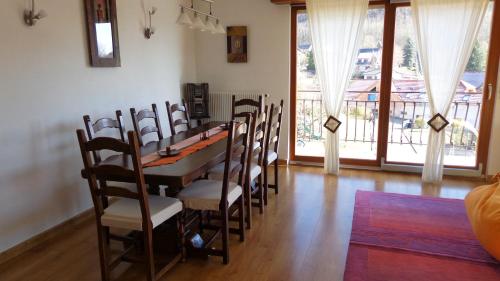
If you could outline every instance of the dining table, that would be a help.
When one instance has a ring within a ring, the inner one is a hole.
[[[150,186],[150,193],[159,194],[159,186],[168,186],[168,193],[174,194],[195,180],[205,175],[208,170],[218,163],[223,161],[226,153],[227,138],[219,138],[221,139],[188,155],[170,164],[153,166],[148,166],[143,163],[143,173],[146,184]],[[151,142],[145,145],[140,148],[141,158],[147,157],[153,155],[159,151],[163,151],[168,147],[174,146],[184,141],[195,138],[203,133],[223,125],[225,122],[210,121],[199,126],[160,140]],[[112,155],[101,162],[97,165],[104,165],[108,164],[121,166],[127,169],[133,170],[132,158],[128,155]],[[136,182],[134,177],[120,177],[113,175],[100,175],[97,179],[101,181],[125,182],[132,183]],[[87,178],[86,171],[82,169],[81,174],[83,178]]]

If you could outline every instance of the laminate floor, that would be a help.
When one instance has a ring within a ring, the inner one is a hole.
[[[278,196],[271,189],[269,204],[261,216],[254,210],[253,228],[247,232],[247,240],[241,244],[236,236],[230,238],[230,265],[223,265],[220,258],[212,257],[207,260],[191,259],[174,267],[162,280],[197,280],[201,281],[222,280],[321,280],[342,281],[351,229],[354,201],[356,190],[366,190],[462,199],[474,187],[485,183],[478,181],[468,181],[461,179],[445,179],[441,185],[423,185],[418,175],[354,170],[342,170],[340,176],[324,176],[322,168],[294,166],[282,167],[279,172],[281,189]],[[17,280],[32,281],[51,280],[77,280],[81,281],[100,280],[100,275],[94,219],[90,219],[77,227],[69,234],[34,249],[0,266],[0,281]],[[115,280],[145,280],[141,266],[124,264],[113,273]]]

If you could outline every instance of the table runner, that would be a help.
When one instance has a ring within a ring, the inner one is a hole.
[[[172,145],[170,146],[172,150],[179,150],[181,151],[179,155],[171,157],[160,157],[157,152],[152,153],[141,158],[144,167],[152,167],[165,165],[172,164],[198,151],[227,137],[228,135],[228,130],[224,131],[221,127],[216,127],[209,130],[209,139],[205,140],[200,140],[200,135],[201,133]]]

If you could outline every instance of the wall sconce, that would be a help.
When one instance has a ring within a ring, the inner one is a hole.
[[[149,18],[149,22],[146,24],[149,25],[145,28],[144,33],[144,34],[147,39],[150,39],[152,35],[153,35],[155,31],[153,27],[152,26],[152,15],[154,15],[156,13],[157,9],[156,7],[152,7],[148,12]]]
[[[26,9],[24,12],[24,19],[25,23],[29,26],[34,26],[38,20],[47,17],[47,13],[43,10],[36,12],[35,7],[35,0],[32,0],[31,7],[31,9],[30,10]]]

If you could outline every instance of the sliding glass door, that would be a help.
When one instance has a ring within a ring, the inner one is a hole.
[[[379,166],[383,163],[418,165],[424,164],[429,127],[426,122],[431,118],[427,96],[414,35],[410,3],[392,4],[388,1],[373,1],[367,16],[362,43],[360,47],[345,97],[340,119],[342,124],[339,130],[341,163],[352,165]],[[454,102],[447,118],[451,123],[446,129],[445,165],[466,168],[479,168],[485,163],[488,147],[489,132],[491,125],[499,50],[491,47],[500,45],[492,34],[499,34],[500,22],[499,8],[491,1],[465,72],[458,86]],[[325,137],[329,132],[322,127],[326,119],[315,69],[307,16],[305,7],[292,7],[292,28],[291,115],[291,161],[323,162]]]
[[[341,142],[340,157],[346,159],[377,160],[378,119],[380,91],[382,47],[384,27],[384,6],[369,9],[365,24],[364,35],[355,64],[351,79],[347,88],[340,118],[342,125],[339,130]],[[308,23],[307,13],[303,10],[298,12],[296,16],[297,39],[296,56],[296,140],[294,144],[295,154],[299,156],[314,157],[323,157],[325,152],[324,145],[325,137],[328,131],[323,127],[327,117],[323,109],[321,93],[314,63],[312,46]]]
[[[412,26],[412,11],[411,6],[396,8],[395,30],[392,75],[392,88],[390,98],[389,136],[388,140],[387,157],[387,162],[423,164],[425,160],[428,134],[430,129],[426,122],[431,118],[426,90],[422,72],[419,62],[419,56],[416,46],[415,35]],[[447,118],[451,124],[446,128],[445,155],[445,164],[455,166],[472,167],[476,166],[478,143],[485,77],[490,39],[493,10],[493,1],[489,6],[472,53],[462,78],[457,86],[455,98]]]

